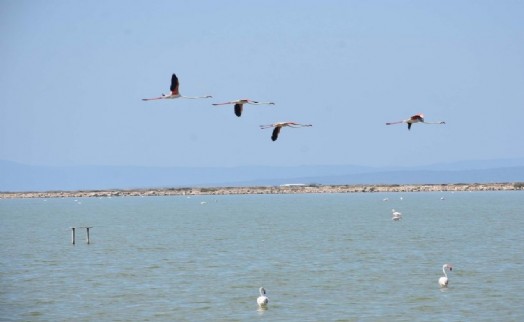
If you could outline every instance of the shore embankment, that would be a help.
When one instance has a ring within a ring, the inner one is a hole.
[[[0,192],[0,198],[6,199],[25,198],[65,198],[104,197],[147,196],[168,196],[191,195],[226,195],[259,194],[295,194],[316,193],[320,194],[325,193],[359,193],[396,192],[439,192],[450,191],[454,192],[461,191],[501,191],[524,190],[524,183],[472,183],[468,184],[464,183],[454,184],[399,184],[377,185],[292,185],[270,186],[236,187],[189,187],[167,188],[141,189],[114,189],[100,190],[56,191],[34,192]]]

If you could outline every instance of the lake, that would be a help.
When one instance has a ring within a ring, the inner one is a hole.
[[[251,321],[255,320],[282,321],[518,321],[524,320],[524,192],[454,192],[323,194],[260,195],[35,199],[0,199],[0,320],[5,321]],[[438,281],[445,263],[453,264],[448,288],[439,288]],[[270,301],[267,310],[258,310],[256,300],[260,286],[265,288]],[[71,226],[90,226],[90,244],[86,243],[86,229],[76,229],[76,245],[71,244]],[[391,209],[402,212],[402,221],[392,221]]]

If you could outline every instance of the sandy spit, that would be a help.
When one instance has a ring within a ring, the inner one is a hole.
[[[192,187],[170,188],[140,189],[116,189],[100,190],[78,191],[57,191],[35,192],[0,192],[0,199],[31,198],[69,198],[102,197],[149,196],[207,195],[231,195],[254,194],[294,194],[317,193],[362,193],[385,192],[429,192],[462,191],[501,191],[524,190],[524,183],[473,183],[471,184],[429,184],[377,185],[294,185],[272,186],[236,187]]]

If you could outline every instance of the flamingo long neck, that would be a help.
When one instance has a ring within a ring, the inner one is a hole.
[[[442,271],[443,269],[443,272],[446,278],[447,278],[447,274],[445,268],[446,270],[446,265],[444,265]]]

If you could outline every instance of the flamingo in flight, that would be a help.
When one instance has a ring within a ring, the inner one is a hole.
[[[448,264],[444,264],[442,268],[444,275],[445,276],[440,277],[438,282],[439,282],[440,287],[447,287],[448,285],[448,281],[449,281],[446,273],[446,269],[449,269],[450,273],[452,270],[452,265]]]
[[[167,94],[161,94],[163,95],[159,97],[149,98],[145,98],[141,100],[146,101],[154,100],[167,99],[173,99],[180,98],[193,99],[205,98],[209,98],[213,97],[209,95],[205,96],[198,96],[194,97],[186,96],[182,96],[179,92],[179,81],[176,75],[176,74],[173,73],[171,79],[170,93],[166,95]]]
[[[279,122],[277,123],[266,125],[260,125],[260,129],[274,128],[273,132],[271,137],[272,141],[276,141],[280,132],[281,127],[290,127],[294,128],[305,127],[310,127],[313,125],[309,124],[302,124],[294,122]]]
[[[265,291],[264,287],[260,287],[259,291],[260,295],[257,299],[257,303],[260,308],[266,308],[268,304],[269,300],[267,296],[266,295],[266,289]]]
[[[412,116],[409,119],[400,121],[392,122],[387,122],[386,125],[390,125],[397,124],[407,123],[408,127],[408,130],[410,130],[412,124],[416,123],[433,124],[445,124],[445,122],[444,121],[434,122],[428,122],[424,120],[424,115],[422,114],[416,114]]]
[[[216,106],[223,105],[234,104],[234,112],[237,117],[240,117],[242,113],[244,104],[259,105],[275,105],[275,103],[271,102],[260,102],[248,99],[239,99],[239,100],[220,103],[214,103],[211,105]]]

